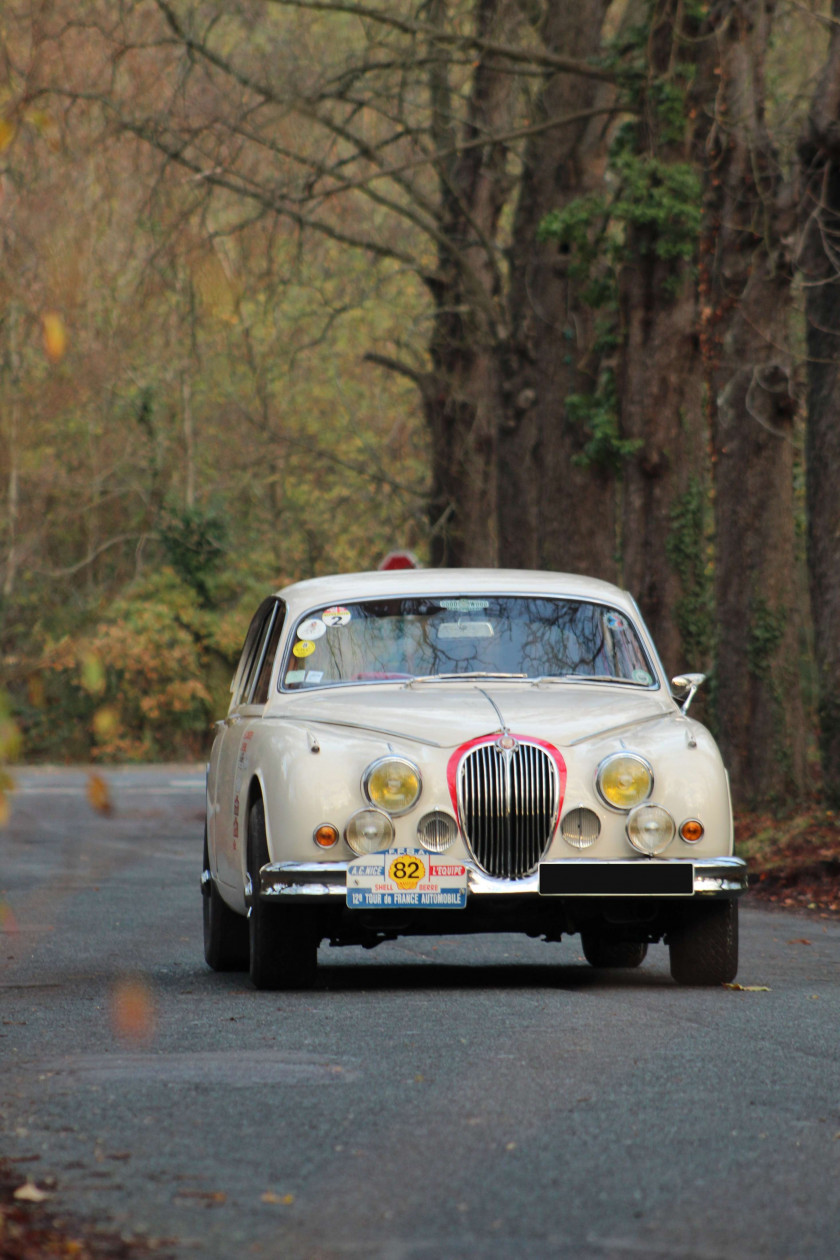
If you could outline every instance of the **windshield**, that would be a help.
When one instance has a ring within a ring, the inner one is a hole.
[[[577,600],[483,595],[464,597],[401,598],[334,605],[309,612],[296,626],[281,676],[281,686],[294,689],[327,685],[449,676],[523,676],[530,679],[566,677],[625,682],[642,686],[656,685],[653,668],[631,622],[615,608]]]

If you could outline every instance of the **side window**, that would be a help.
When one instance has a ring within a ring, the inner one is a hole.
[[[262,651],[276,605],[276,601],[270,600],[261,605],[254,617],[249,628],[233,687],[234,694],[232,703],[234,707],[247,702],[262,656]]]
[[[263,639],[262,659],[258,667],[253,694],[248,702],[252,704],[265,704],[268,698],[270,678],[285,617],[285,607],[278,601],[275,605],[272,619],[268,629],[267,637]]]

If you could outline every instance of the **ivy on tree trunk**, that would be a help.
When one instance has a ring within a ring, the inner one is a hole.
[[[816,88],[806,128],[800,142],[802,248],[799,262],[805,277],[808,395],[807,440],[807,547],[819,696],[820,747],[825,795],[830,804],[840,807],[840,422],[840,254],[840,30],[840,0],[833,0],[830,43],[824,70]]]
[[[736,802],[755,806],[795,801],[804,787],[805,735],[799,656],[801,618],[795,580],[793,477],[796,400],[790,346],[792,265],[787,246],[792,227],[790,199],[764,116],[764,63],[773,12],[770,0],[729,0],[716,11],[713,34],[719,50],[719,86],[708,138],[703,263],[704,337],[712,418],[716,526],[715,580],[717,635],[715,706],[721,745],[730,773]]]

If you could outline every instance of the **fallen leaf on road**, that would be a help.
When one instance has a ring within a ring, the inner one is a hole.
[[[117,1036],[124,1041],[138,1043],[147,1043],[154,1037],[156,1026],[154,998],[148,985],[141,978],[125,978],[116,982],[110,994],[110,1012],[112,1029]]]
[[[92,771],[87,777],[87,796],[89,803],[94,810],[105,815],[111,815],[113,808],[109,789],[104,777]]]
[[[771,991],[769,986],[755,985],[742,985],[738,983],[726,983],[723,987],[729,990],[747,992],[766,992]]]
[[[786,943],[791,944],[799,944],[809,946],[813,943],[811,941],[805,938],[793,938]]]
[[[28,1181],[14,1191],[14,1199],[21,1201],[35,1203],[40,1203],[51,1197],[48,1193],[39,1189],[34,1183]]]
[[[16,933],[18,929],[18,925],[11,907],[5,901],[0,901],[0,931],[10,934]]]
[[[279,1195],[271,1191],[268,1191],[261,1195],[261,1201],[268,1204],[289,1205],[294,1202],[294,1194]]]

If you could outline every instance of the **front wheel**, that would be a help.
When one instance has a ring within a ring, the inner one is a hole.
[[[731,983],[738,971],[738,904],[734,899],[694,905],[686,908],[686,918],[669,935],[670,971],[675,981],[682,985],[709,986]]]
[[[251,886],[251,898],[248,917],[249,953],[249,971],[252,982],[257,989],[308,988],[314,981],[317,968],[318,937],[310,914],[296,907],[276,906],[262,899],[259,894],[259,874],[261,867],[269,861],[266,833],[264,805],[260,798],[251,808],[248,821],[247,868]]]
[[[207,965],[217,971],[228,971],[245,970],[248,966],[249,951],[247,922],[244,917],[232,910],[223,900],[210,873],[207,829],[205,824],[203,865],[202,872],[203,932],[204,954]]]

